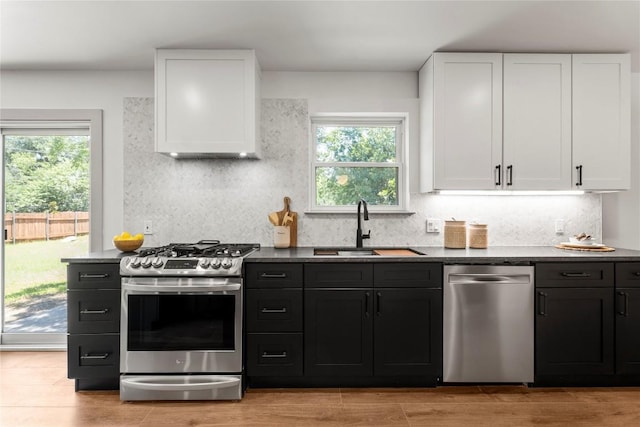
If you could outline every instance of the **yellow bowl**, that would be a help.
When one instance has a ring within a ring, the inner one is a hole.
[[[114,238],[113,242],[114,246],[119,250],[123,252],[131,252],[136,250],[142,246],[144,239],[121,239],[115,240]]]

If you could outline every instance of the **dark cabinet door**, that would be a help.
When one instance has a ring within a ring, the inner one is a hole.
[[[613,289],[599,288],[538,288],[536,292],[536,375],[602,375],[614,373],[614,340]]]
[[[439,375],[442,364],[442,295],[440,289],[376,289],[374,293],[374,375]]]
[[[371,376],[373,371],[373,321],[372,317],[373,297],[373,289],[322,290],[306,289],[305,296],[304,361],[305,376]]]
[[[616,290],[616,373],[624,375],[635,374],[640,374],[640,288],[625,288]]]

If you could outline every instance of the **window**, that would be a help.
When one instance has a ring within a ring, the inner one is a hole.
[[[351,212],[360,199],[364,199],[368,204],[370,210],[383,212],[402,211],[406,209],[404,154],[405,150],[405,117],[323,117],[312,117],[311,211],[320,212]]]

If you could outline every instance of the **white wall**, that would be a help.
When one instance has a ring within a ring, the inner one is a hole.
[[[3,71],[0,75],[0,108],[83,109],[103,109],[103,184],[104,188],[103,211],[103,246],[110,249],[112,236],[121,232],[123,223],[123,97],[154,97],[153,71],[110,71],[106,72],[84,71]]]

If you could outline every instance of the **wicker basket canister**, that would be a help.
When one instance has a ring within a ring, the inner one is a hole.
[[[469,224],[469,247],[472,248],[483,249],[487,248],[488,244],[488,233],[487,224],[474,224]]]
[[[447,248],[459,249],[460,248],[466,248],[467,239],[466,236],[466,221],[457,221],[453,220],[451,221],[445,221],[444,232],[444,247]]]

